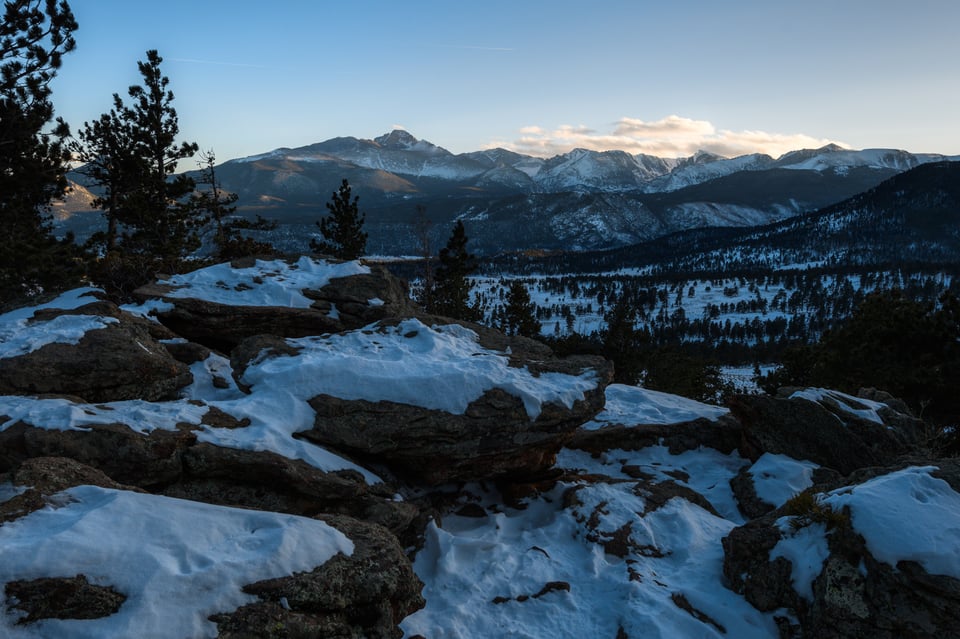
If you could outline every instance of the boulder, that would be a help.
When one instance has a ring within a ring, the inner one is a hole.
[[[122,483],[146,488],[170,482],[178,478],[182,471],[182,454],[185,448],[196,442],[196,434],[185,428],[178,431],[156,430],[144,435],[123,424],[98,424],[72,430],[49,429],[19,422],[0,430],[0,469],[10,468],[34,457],[66,457],[100,470],[114,480]]]
[[[555,358],[548,347],[525,338],[510,338],[499,332],[443,318],[416,319],[389,319],[350,333],[299,340],[284,340],[271,336],[257,336],[238,345],[231,361],[238,387],[254,393],[280,379],[295,379],[297,388],[315,412],[314,427],[297,435],[356,458],[386,465],[400,473],[435,484],[449,481],[535,475],[550,468],[560,447],[567,442],[575,429],[603,408],[604,390],[612,376],[612,364],[597,356]]]
[[[53,577],[11,581],[5,585],[4,592],[8,600],[15,602],[11,607],[25,614],[19,619],[18,624],[27,624],[43,619],[93,619],[110,616],[118,611],[127,597],[112,587],[91,584],[85,575],[81,574],[72,577]]]
[[[139,491],[140,489],[115,482],[101,471],[69,458],[59,457],[37,457],[26,460],[8,474],[12,485],[22,487],[22,491],[0,505],[0,526],[4,522],[20,518],[47,505],[46,498],[73,486],[86,485],[93,485],[107,488]]]
[[[149,284],[134,291],[134,296],[141,301],[160,298],[167,304],[167,309],[155,312],[159,321],[183,338],[227,353],[244,339],[261,334],[268,334],[283,337],[299,337],[337,332],[358,328],[387,317],[412,315],[417,311],[410,300],[405,283],[394,276],[381,265],[369,265],[368,272],[333,278],[317,288],[289,282],[278,276],[278,286],[288,286],[290,292],[309,301],[309,305],[281,305],[279,301],[267,301],[256,305],[244,302],[243,298],[227,303],[204,299],[207,289],[199,289],[195,298],[189,296],[168,283]],[[252,268],[257,262],[252,259],[234,261],[229,265],[236,271]],[[287,261],[286,267],[295,271],[298,264],[316,264],[321,262],[300,257],[300,262]],[[254,281],[250,286],[260,285],[269,274],[253,275]]]
[[[73,309],[44,309],[36,312],[27,326],[42,330],[55,324],[58,330],[69,332],[72,324],[80,335],[76,342],[65,341],[49,343],[19,355],[0,358],[0,394],[17,395],[60,394],[78,396],[89,402],[104,402],[135,399],[153,401],[175,397],[178,390],[191,383],[192,376],[187,366],[173,358],[167,350],[153,338],[148,322],[123,312],[112,303],[99,301]]]
[[[304,516],[313,516],[323,513],[349,515],[353,518],[382,525],[399,535],[405,531],[418,514],[418,509],[410,503],[395,500],[396,488],[385,483],[368,485],[360,474],[349,470],[324,472],[300,460],[292,460],[268,451],[250,451],[224,448],[201,442],[185,450],[183,455],[184,471],[178,481],[161,490],[164,495],[208,503],[289,513]]]
[[[129,490],[134,486],[167,495],[206,503],[276,511],[310,517],[322,512],[347,514],[384,525],[399,534],[405,531],[418,514],[417,507],[394,499],[397,489],[387,484],[368,485],[363,477],[354,471],[324,472],[300,460],[292,460],[268,451],[246,451],[199,443],[193,425],[185,424],[174,430],[155,429],[145,435],[124,424],[97,424],[74,430],[57,430],[16,423],[0,431],[0,471],[13,470],[15,483],[46,486],[60,473],[69,479],[59,480],[51,493],[82,483]],[[57,458],[57,464],[38,465],[37,458],[46,459]],[[29,469],[44,469],[48,478],[41,481],[37,470],[25,474]],[[75,465],[94,475],[89,477],[71,470]],[[25,493],[23,500],[33,499]]]
[[[835,507],[831,505],[872,480],[869,490],[878,491],[896,473],[910,473],[912,468],[900,464],[886,468],[863,469],[847,479],[842,488],[812,499],[798,499],[773,512],[732,530],[722,541],[725,555],[723,571],[729,586],[760,611],[787,609],[801,622],[798,636],[832,639],[855,637],[890,639],[897,637],[929,638],[953,636],[960,627],[960,579],[955,575],[930,573],[913,555],[951,566],[951,544],[928,551],[919,548],[928,539],[952,539],[958,516],[954,513],[925,522],[922,532],[900,524],[879,531],[871,522],[889,519],[888,513],[864,512],[865,502],[858,502],[854,512],[849,505]],[[915,476],[924,475],[923,466],[937,466],[928,476],[946,481],[950,488],[936,495],[929,490],[930,481],[915,483],[915,490],[905,490],[899,485],[890,489],[882,501],[875,500],[872,507],[891,511],[896,519],[909,518],[960,486],[960,463],[955,460],[912,460]],[[895,554],[903,559],[875,556],[879,551],[870,543],[896,534]],[[798,545],[806,550],[790,560],[789,553],[772,552],[783,541],[795,536],[804,538]],[[819,558],[810,548],[812,539],[819,537],[825,554]],[[793,561],[809,564],[798,572]]]
[[[791,389],[776,397],[761,395],[737,395],[728,402],[733,415],[742,425],[741,454],[754,461],[766,452],[787,455],[796,459],[805,459],[847,475],[862,467],[890,465],[900,456],[914,451],[918,442],[918,435],[925,427],[921,421],[884,404],[878,409],[877,402],[862,400],[832,391]]]
[[[621,424],[611,424],[595,430],[577,430],[566,447],[597,453],[617,449],[628,450],[637,450],[650,446],[665,445],[673,455],[688,450],[695,450],[701,447],[708,447],[727,454],[737,449],[741,441],[741,424],[729,416],[722,416],[714,420],[700,418],[690,421],[673,424],[639,424],[626,426]]]
[[[351,556],[339,554],[315,570],[277,579],[271,579],[248,585],[243,590],[259,597],[262,601],[244,606],[234,612],[214,615],[210,618],[217,623],[220,639],[235,639],[272,636],[275,629],[282,628],[284,637],[330,637],[384,639],[404,636],[398,625],[402,619],[423,607],[424,601],[420,594],[422,585],[396,539],[384,528],[343,516],[323,516],[318,518],[344,533],[355,544]]]

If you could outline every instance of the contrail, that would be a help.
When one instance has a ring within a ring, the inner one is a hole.
[[[229,66],[253,68],[259,68],[264,69],[269,67],[263,65],[252,64],[244,63],[239,63],[224,61],[216,61],[195,59],[183,58],[175,58],[171,60],[175,62],[212,65]]]
[[[437,44],[435,45],[428,45],[438,48],[476,50],[510,52],[516,51],[516,48],[506,47],[474,46],[475,45],[447,45]]]

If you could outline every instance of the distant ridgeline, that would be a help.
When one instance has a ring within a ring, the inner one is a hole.
[[[892,176],[927,163],[956,158],[883,149],[852,151],[833,146],[792,152],[777,158],[757,154],[728,159],[702,152],[688,158],[660,158],[617,151],[597,152],[579,149],[546,160],[501,149],[456,154],[399,130],[372,140],[343,137],[296,149],[278,149],[264,154],[229,161],[215,167],[224,191],[237,194],[237,212],[251,219],[258,215],[278,221],[280,226],[263,237],[282,250],[295,253],[307,250],[316,219],[326,213],[324,204],[343,179],[348,179],[364,210],[371,254],[408,255],[419,253],[418,206],[433,225],[430,233],[433,245],[443,244],[456,220],[464,221],[473,252],[484,255],[527,250],[597,250],[628,246],[690,229],[717,227],[742,228],[768,224],[827,207],[870,189]],[[100,221],[99,214],[88,211],[95,193],[77,172],[74,193],[58,210],[59,226],[84,238]]]

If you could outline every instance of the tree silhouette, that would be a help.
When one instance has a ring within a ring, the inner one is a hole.
[[[192,206],[187,197],[195,188],[194,180],[183,174],[173,176],[180,160],[191,158],[198,150],[197,143],[176,142],[179,131],[178,116],[173,106],[174,94],[168,89],[169,79],[161,73],[162,58],[156,50],[148,50],[146,61],[137,62],[143,84],[129,87],[128,93],[133,105],[123,108],[122,117],[130,126],[134,150],[141,163],[142,173],[139,177],[129,206],[124,208],[123,221],[132,232],[123,240],[127,250],[152,256],[160,260],[160,267],[171,271],[176,270],[180,260],[200,245],[198,229],[203,222],[203,212]]]
[[[480,319],[479,309],[471,301],[472,284],[468,277],[476,268],[476,257],[466,250],[468,239],[462,221],[458,220],[446,246],[439,252],[439,264],[434,275],[434,285],[430,301],[431,305],[426,309],[430,312],[458,319],[476,321]]]
[[[331,201],[325,204],[331,214],[316,223],[324,239],[323,241],[311,240],[310,246],[313,251],[346,260],[355,260],[365,255],[368,234],[362,230],[366,216],[360,212],[358,206],[359,196],[353,196],[351,201],[351,188],[347,179],[343,179],[342,183],[338,190],[332,194]]]
[[[538,337],[541,331],[540,322],[535,318],[536,307],[532,302],[526,287],[520,280],[512,280],[507,293],[503,331],[509,334],[517,334],[528,337]]]
[[[69,286],[75,276],[72,241],[58,242],[52,237],[48,211],[50,202],[63,194],[66,187],[65,171],[69,155],[63,139],[70,133],[66,123],[54,117],[50,85],[61,65],[63,55],[73,50],[76,44],[71,34],[78,26],[66,1],[17,0],[5,2],[0,30],[0,222],[4,226],[0,238],[0,298],[6,300],[32,296],[41,292]]]

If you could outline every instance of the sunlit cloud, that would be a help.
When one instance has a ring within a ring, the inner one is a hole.
[[[733,157],[753,153],[763,153],[776,157],[790,151],[805,148],[818,148],[831,143],[848,146],[838,141],[801,134],[783,134],[752,130],[740,131],[717,129],[711,122],[672,115],[656,121],[648,121],[625,117],[613,124],[609,132],[599,132],[583,125],[576,126],[564,125],[551,130],[535,125],[521,127],[518,139],[510,141],[493,141],[486,148],[501,147],[523,153],[545,157],[561,154],[579,148],[597,151],[620,150],[633,154],[645,154],[663,157],[687,157],[701,150],[727,157]]]

